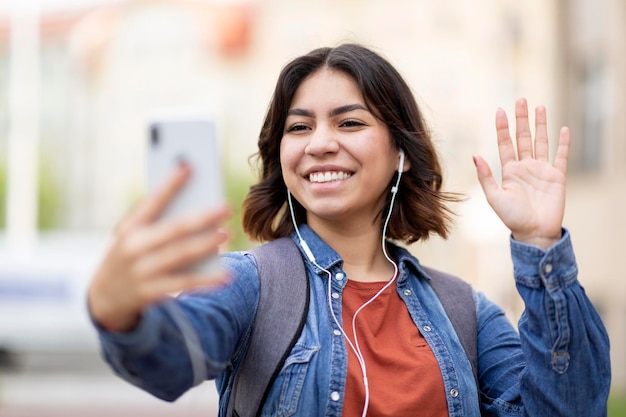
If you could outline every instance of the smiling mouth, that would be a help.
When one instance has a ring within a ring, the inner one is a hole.
[[[344,180],[348,178],[353,174],[345,172],[331,171],[333,172],[321,172],[311,173],[309,176],[309,181],[315,183],[324,183]]]

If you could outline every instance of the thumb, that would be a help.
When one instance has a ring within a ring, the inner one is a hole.
[[[499,189],[499,187],[495,179],[489,166],[483,158],[479,156],[473,156],[474,164],[476,168],[478,180],[488,201],[490,201],[490,197]]]

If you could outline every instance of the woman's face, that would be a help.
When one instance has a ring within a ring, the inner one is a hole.
[[[387,126],[369,111],[357,83],[349,76],[342,72],[330,69],[320,69],[304,80],[296,91],[287,115],[280,150],[281,167],[286,186],[307,211],[307,223],[314,228],[322,222],[341,223],[342,227],[347,227],[351,224],[371,226],[373,220],[382,209],[390,189],[390,182],[399,160],[398,151],[391,143]]]

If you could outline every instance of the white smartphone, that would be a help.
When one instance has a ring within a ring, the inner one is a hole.
[[[148,188],[151,192],[162,185],[182,161],[191,168],[191,176],[183,188],[161,215],[161,219],[193,212],[201,212],[221,205],[225,201],[218,142],[215,124],[209,117],[184,116],[173,116],[154,119],[149,123],[147,162],[148,170]],[[214,259],[207,259],[189,268],[200,272],[214,269],[217,263],[215,256]]]

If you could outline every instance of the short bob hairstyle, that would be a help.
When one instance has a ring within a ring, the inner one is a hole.
[[[406,157],[410,162],[410,169],[402,175],[387,233],[388,238],[409,243],[428,238],[431,232],[447,238],[452,213],[446,204],[459,200],[456,195],[442,192],[442,172],[430,133],[409,87],[394,67],[384,58],[367,48],[354,44],[344,44],[334,48],[327,47],[316,49],[289,62],[281,71],[259,136],[257,157],[260,179],[258,183],[252,186],[243,203],[243,229],[250,237],[259,241],[268,241],[287,236],[294,230],[287,205],[287,189],[282,176],[280,160],[280,146],[287,114],[296,91],[303,81],[319,70],[325,68],[343,72],[355,80],[370,111],[387,125],[393,145],[404,150]],[[306,222],[306,211],[300,203],[293,200],[297,222]],[[384,212],[388,211],[391,195],[390,192]]]

